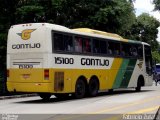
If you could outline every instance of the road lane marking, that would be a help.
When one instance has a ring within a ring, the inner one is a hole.
[[[114,107],[110,109],[106,109],[101,111],[89,113],[80,115],[75,115],[75,114],[72,116],[68,117],[64,116],[63,118],[63,116],[58,118],[54,118],[57,120],[68,120],[77,119],[83,117],[87,116],[86,117],[92,114],[98,114],[102,113],[116,110],[129,107],[132,106],[144,103],[152,101],[160,98],[160,96],[156,96],[151,98],[141,100],[134,102],[123,105],[117,106],[119,107]],[[159,106],[153,106],[155,107],[144,109],[138,110],[139,113],[143,113],[153,111],[156,109],[158,109]],[[104,119],[101,120],[119,120],[120,117],[123,117],[119,115],[116,117],[117,116],[113,117]],[[133,112],[127,114],[131,114],[131,113],[133,114],[135,113],[136,115],[136,111],[135,111],[132,113]],[[126,114],[128,113],[123,113]]]
[[[160,106],[158,105],[156,106],[143,109],[140,109],[137,111],[138,110],[127,113],[124,113],[120,115],[116,115],[113,117],[101,119],[102,120],[117,120],[122,119],[123,115],[125,118],[125,115],[130,115],[134,114],[132,115],[136,114],[134,115],[139,114],[143,114],[148,112],[152,112],[153,111],[158,110],[158,109]],[[71,120],[78,119],[82,117],[86,117],[94,114],[87,114],[77,115],[79,114],[76,115],[74,114],[70,116],[71,115],[67,114],[66,115],[61,117],[61,115],[59,118],[55,118],[53,119],[60,120]],[[69,115],[69,117],[65,116],[68,115]],[[98,115],[100,115],[99,113]]]
[[[51,120],[55,119],[53,120],[72,120],[73,119],[74,120],[78,118],[85,117],[83,116],[88,116],[88,114],[81,114],[83,115],[75,114],[71,115],[73,114],[65,114],[61,116],[56,116],[58,117],[55,116],[47,119],[47,120]],[[70,117],[67,117],[68,116]],[[52,119],[52,118],[53,118],[53,119]]]
[[[160,106],[160,105],[159,105],[152,107],[144,109],[143,109],[129,113],[127,114],[141,114],[153,111],[158,110],[158,109]]]
[[[125,108],[136,105],[148,102],[155,100],[160,98],[160,96],[155,96],[157,97],[154,97],[146,99],[141,100],[134,102],[129,103],[124,105],[121,105],[107,109],[101,110],[102,111],[92,112],[88,114],[98,114],[102,113],[109,112],[120,109]]]

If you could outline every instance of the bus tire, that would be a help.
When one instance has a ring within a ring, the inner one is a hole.
[[[79,78],[76,82],[75,89],[75,93],[74,94],[75,98],[79,99],[84,97],[86,92],[86,86],[85,81],[81,78]]]
[[[137,83],[137,87],[135,88],[136,90],[136,92],[140,92],[141,91],[141,87],[144,86],[144,80],[142,76],[141,75],[138,79]]]
[[[44,101],[49,101],[49,100],[51,96],[51,94],[49,93],[39,93],[39,95],[42,99]]]
[[[99,82],[97,78],[95,77],[94,77],[90,79],[88,87],[89,96],[93,97],[97,95],[98,94],[99,86]]]
[[[111,94],[113,93],[113,89],[108,89],[108,93]]]

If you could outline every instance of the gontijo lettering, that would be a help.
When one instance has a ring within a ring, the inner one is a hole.
[[[109,60],[107,59],[101,60],[103,59],[96,59],[90,58],[92,59],[88,58],[82,58],[81,61],[81,65],[86,65],[99,66],[109,66]]]
[[[32,44],[14,44],[12,45],[12,49],[23,49],[36,48],[40,48],[41,46],[41,44],[39,43],[36,43]]]

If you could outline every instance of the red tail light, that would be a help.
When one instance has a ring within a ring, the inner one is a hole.
[[[49,80],[49,69],[45,69],[44,72],[44,78],[45,80]]]
[[[7,77],[9,77],[9,70],[7,70]]]

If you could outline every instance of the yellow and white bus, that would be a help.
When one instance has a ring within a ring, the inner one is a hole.
[[[58,97],[64,97],[69,94],[73,94],[77,98],[83,98],[86,94],[92,96],[97,96],[98,91],[105,90],[110,90],[121,88],[136,88],[137,91],[140,91],[142,86],[152,86],[152,62],[151,49],[149,44],[142,42],[125,39],[118,35],[96,30],[85,28],[70,29],[63,26],[53,24],[45,23],[31,23],[29,24],[22,24],[11,26],[8,34],[7,53],[7,85],[8,91],[17,92],[21,92],[38,93],[42,99],[49,99],[52,94]]]

